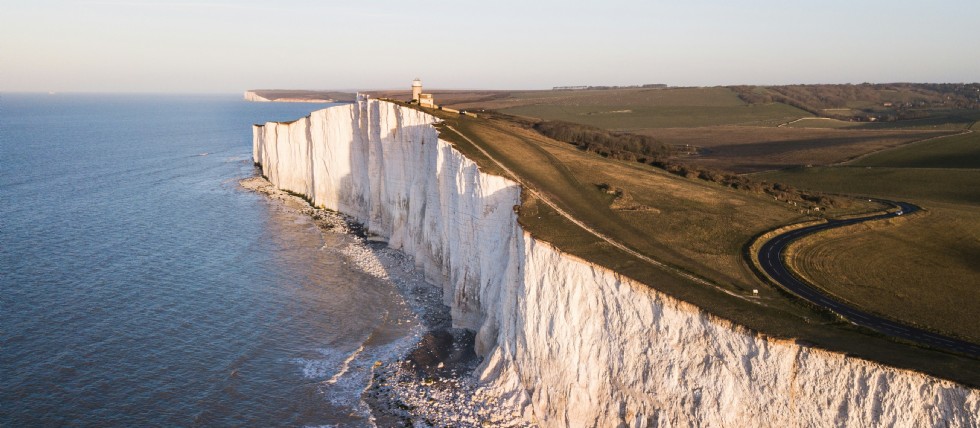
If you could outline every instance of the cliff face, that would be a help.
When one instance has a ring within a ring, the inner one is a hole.
[[[245,101],[260,102],[281,102],[314,103],[353,102],[356,98],[356,94],[347,92],[335,91],[284,90],[273,90],[253,90],[245,91],[243,97]]]
[[[258,102],[269,102],[270,100],[257,94],[253,91],[245,91],[243,97],[245,101]]]
[[[524,409],[525,418],[545,426],[946,426],[975,426],[980,423],[980,395],[977,391],[931,377],[757,335],[598,266],[564,254],[523,232],[512,208],[519,203],[519,186],[508,180],[479,172],[476,165],[439,138],[431,115],[375,100],[324,109],[291,123],[271,123],[254,127],[253,156],[271,182],[280,188],[309,196],[314,204],[356,216],[370,232],[388,238],[389,245],[410,254],[432,282],[443,286],[445,303],[451,307],[454,325],[477,331],[477,352],[485,357],[479,376],[501,398]]]

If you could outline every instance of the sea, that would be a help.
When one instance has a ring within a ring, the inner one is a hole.
[[[1,94],[0,99],[0,426],[372,426],[370,412],[361,398],[375,361],[391,356],[411,333],[403,299],[391,282],[358,267],[342,249],[356,245],[351,235],[320,233],[309,216],[281,207],[265,195],[243,189],[238,181],[258,174],[251,158],[251,124],[293,120],[328,105],[297,103],[249,103],[234,95]]]

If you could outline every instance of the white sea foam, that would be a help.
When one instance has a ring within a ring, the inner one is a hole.
[[[325,382],[327,384],[335,384],[340,378],[342,376],[347,373],[350,367],[351,362],[356,358],[362,353],[364,349],[364,345],[362,345],[352,353],[341,363],[340,368],[332,377]]]
[[[330,373],[334,373],[337,367],[343,359],[343,353],[337,350],[326,348],[320,348],[315,350],[322,357],[318,358],[295,358],[290,361],[299,366],[304,378],[314,380],[318,380],[326,378]]]

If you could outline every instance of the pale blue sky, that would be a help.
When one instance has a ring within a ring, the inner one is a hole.
[[[201,92],[236,92],[251,88],[364,89],[403,87],[416,75],[430,88],[548,88],[558,85],[620,85],[654,83],[693,85],[891,82],[980,82],[980,1],[950,1],[669,1],[606,1],[590,3],[565,1],[282,1],[0,0],[0,91]]]

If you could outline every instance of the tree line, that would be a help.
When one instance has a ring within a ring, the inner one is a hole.
[[[561,121],[542,121],[531,125],[534,130],[550,138],[575,145],[583,150],[599,154],[604,157],[634,161],[645,162],[664,158],[671,154],[671,148],[652,137],[648,136],[627,133],[610,131],[596,127]]]
[[[931,116],[929,109],[939,108],[948,109],[980,109],[980,84],[935,84],[901,83],[877,84],[864,83],[856,85],[850,84],[825,84],[769,86],[752,86],[746,85],[729,87],[747,104],[764,104],[776,102],[790,105],[818,116],[846,120],[900,120],[921,118]],[[867,106],[844,113],[836,113],[831,109],[846,109],[857,103],[872,103],[872,107]]]
[[[688,149],[664,144],[652,137],[622,132],[610,131],[592,126],[560,121],[539,121],[522,123],[547,137],[574,145],[581,150],[594,153],[604,157],[647,164],[676,175],[715,183],[735,189],[770,195],[779,200],[798,203],[805,207],[828,206],[840,206],[847,203],[838,198],[816,192],[802,191],[791,186],[755,180],[747,176],[706,168],[687,165],[671,160],[669,156]]]

